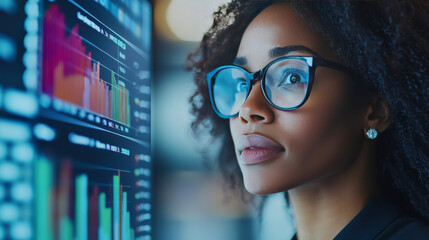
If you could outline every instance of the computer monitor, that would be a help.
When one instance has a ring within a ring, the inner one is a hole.
[[[0,80],[0,239],[108,239],[117,240],[134,239],[149,240],[152,236],[151,194],[152,190],[151,146],[150,142],[151,96],[151,27],[152,11],[151,2],[144,0],[31,0],[22,1],[6,0],[0,2],[0,20],[11,25],[0,27],[0,68],[6,77]]]

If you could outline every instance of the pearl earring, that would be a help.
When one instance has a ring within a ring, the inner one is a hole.
[[[376,129],[372,128],[370,128],[366,133],[368,138],[371,139],[375,139],[378,135],[378,133]]]

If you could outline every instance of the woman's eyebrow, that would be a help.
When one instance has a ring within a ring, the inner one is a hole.
[[[280,57],[288,54],[295,51],[306,52],[311,54],[315,56],[320,56],[317,52],[307,47],[299,45],[291,45],[293,46],[276,47],[271,49],[269,53],[269,57],[274,58]],[[238,57],[233,60],[232,64],[240,66],[244,66],[248,63],[247,58],[243,57]]]
[[[291,52],[298,51],[303,52],[307,52],[315,56],[319,56],[319,54],[315,51],[307,47],[299,45],[295,45],[297,46],[288,46],[272,48],[269,53],[269,55],[271,58],[275,58],[280,57],[286,55]]]

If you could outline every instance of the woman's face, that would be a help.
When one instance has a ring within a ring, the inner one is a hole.
[[[316,183],[321,180],[339,174],[352,164],[358,153],[362,142],[363,116],[353,109],[348,98],[350,79],[345,73],[325,67],[317,67],[314,83],[309,97],[305,104],[296,110],[288,111],[279,110],[270,105],[264,97],[260,85],[260,81],[255,84],[247,99],[240,109],[238,116],[230,119],[230,128],[238,161],[242,172],[246,189],[251,193],[260,194],[267,194],[287,190],[300,185]],[[287,55],[310,56],[317,54],[321,57],[333,61],[340,62],[318,33],[309,28],[296,12],[286,3],[278,3],[267,8],[256,17],[247,28],[242,38],[237,55],[237,63],[250,72],[254,72],[261,69],[274,59]],[[308,51],[301,48],[283,48],[291,46],[302,46],[312,50]],[[285,49],[294,50],[288,53]]]

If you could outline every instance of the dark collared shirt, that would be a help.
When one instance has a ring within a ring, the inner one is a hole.
[[[417,218],[411,216],[384,196],[377,196],[368,203],[340,232],[333,240],[429,240],[429,226],[425,223]],[[291,240],[297,240],[296,234]]]

